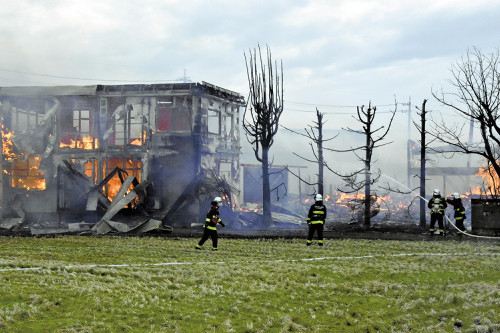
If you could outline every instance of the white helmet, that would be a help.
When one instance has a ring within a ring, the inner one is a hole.
[[[315,200],[318,201],[322,201],[323,199],[322,195],[320,194],[316,194],[315,196]]]
[[[433,195],[440,195],[440,190],[439,189],[435,189],[433,192]]]
[[[460,198],[460,194],[458,192],[454,192],[456,193],[453,193],[453,197],[456,199],[459,199]]]
[[[223,201],[221,197],[217,197],[215,199],[214,197],[214,201],[220,206],[221,205]]]

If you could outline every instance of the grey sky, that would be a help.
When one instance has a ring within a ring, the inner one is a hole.
[[[195,82],[205,81],[247,95],[248,88],[243,54],[258,45],[271,47],[274,59],[283,59],[285,82],[285,111],[281,124],[299,129],[314,120],[314,113],[306,113],[317,108],[326,113],[328,128],[339,128],[353,124],[349,115],[341,114],[355,111],[354,105],[366,104],[370,101],[376,105],[386,105],[394,102],[394,95],[399,103],[407,102],[410,97],[413,105],[420,105],[425,97],[429,100],[428,109],[438,109],[439,105],[432,99],[431,90],[440,88],[450,76],[449,68],[471,47],[476,46],[486,53],[494,51],[500,44],[500,0],[312,0],[280,1],[268,0],[243,1],[161,0],[122,1],[114,0],[0,0],[0,86],[27,85],[74,85],[128,83],[153,83],[178,79],[186,73]],[[408,115],[401,113],[396,116],[395,126],[406,133]]]

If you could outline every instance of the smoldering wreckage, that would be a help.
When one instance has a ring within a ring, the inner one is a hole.
[[[0,101],[2,141],[1,213],[0,230],[22,233],[43,234],[64,232],[121,233],[139,234],[153,230],[167,232],[176,227],[185,227],[203,218],[213,196],[223,196],[228,206],[234,205],[239,192],[239,159],[240,153],[239,112],[244,103],[244,97],[234,92],[203,82],[147,85],[110,85],[0,88]]]
[[[138,234],[149,232],[169,232],[176,228],[188,228],[203,221],[211,200],[216,196],[224,197],[223,215],[234,229],[254,228],[262,218],[255,209],[236,208],[240,192],[240,109],[245,106],[244,97],[239,94],[208,83],[188,83],[123,85],[0,87],[0,109],[2,142],[0,208],[0,233],[38,235],[60,233],[89,233],[98,234],[115,233]],[[273,220],[286,224],[297,225],[304,222],[304,215],[273,205]]]
[[[202,224],[211,200],[219,195],[225,200],[221,213],[233,230],[257,229],[262,224],[262,215],[257,206],[243,206],[237,201],[247,195],[240,190],[241,185],[254,196],[258,193],[255,179],[246,180],[248,174],[259,177],[255,172],[257,166],[240,168],[240,110],[245,104],[244,97],[239,94],[208,83],[194,83],[118,85],[0,87],[0,127],[2,138],[0,209],[0,234],[16,234],[39,235],[65,233],[88,234],[124,234],[169,233],[175,228],[188,228]],[[275,227],[291,228],[303,225],[310,202],[299,195],[285,205],[273,204],[272,211]],[[352,220],[361,209],[359,198],[347,196],[341,193],[332,193],[325,201],[332,216],[351,215]],[[406,219],[417,206],[399,200],[393,207],[381,198],[377,198],[372,213],[387,221],[392,211]],[[283,173],[277,172],[275,182],[282,181]]]

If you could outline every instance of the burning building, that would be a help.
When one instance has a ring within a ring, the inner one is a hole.
[[[224,196],[230,204],[239,193],[239,161],[240,151],[239,112],[245,100],[240,94],[204,82],[196,83],[30,87],[0,87],[0,101],[2,141],[2,172],[0,197],[2,220],[16,221],[12,225],[27,220],[61,221],[72,216],[90,223],[108,222],[122,209],[139,210],[162,221],[164,225],[187,226],[199,220],[207,208],[207,204],[214,195]]]

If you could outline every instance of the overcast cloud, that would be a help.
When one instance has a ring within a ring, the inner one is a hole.
[[[440,88],[450,76],[449,68],[471,47],[476,46],[486,53],[496,50],[500,43],[500,2],[496,0],[306,0],[286,1],[261,0],[249,1],[143,0],[139,1],[97,0],[76,1],[70,0],[0,0],[0,86],[29,85],[74,85],[165,82],[182,78],[186,74],[194,82],[206,81],[246,96],[248,91],[244,59],[244,53],[258,45],[271,47],[273,58],[283,60],[285,83],[285,112],[281,122],[286,126],[300,128],[313,120],[315,107],[326,113],[329,129],[352,125],[352,118],[344,113],[355,112],[354,106],[364,104],[387,105],[396,100],[402,104],[411,98],[413,106],[421,104],[424,98],[429,99],[428,109],[439,108],[431,95],[431,90]],[[396,136],[407,132],[407,114],[399,113],[395,120]],[[399,104],[400,110],[409,108]]]

